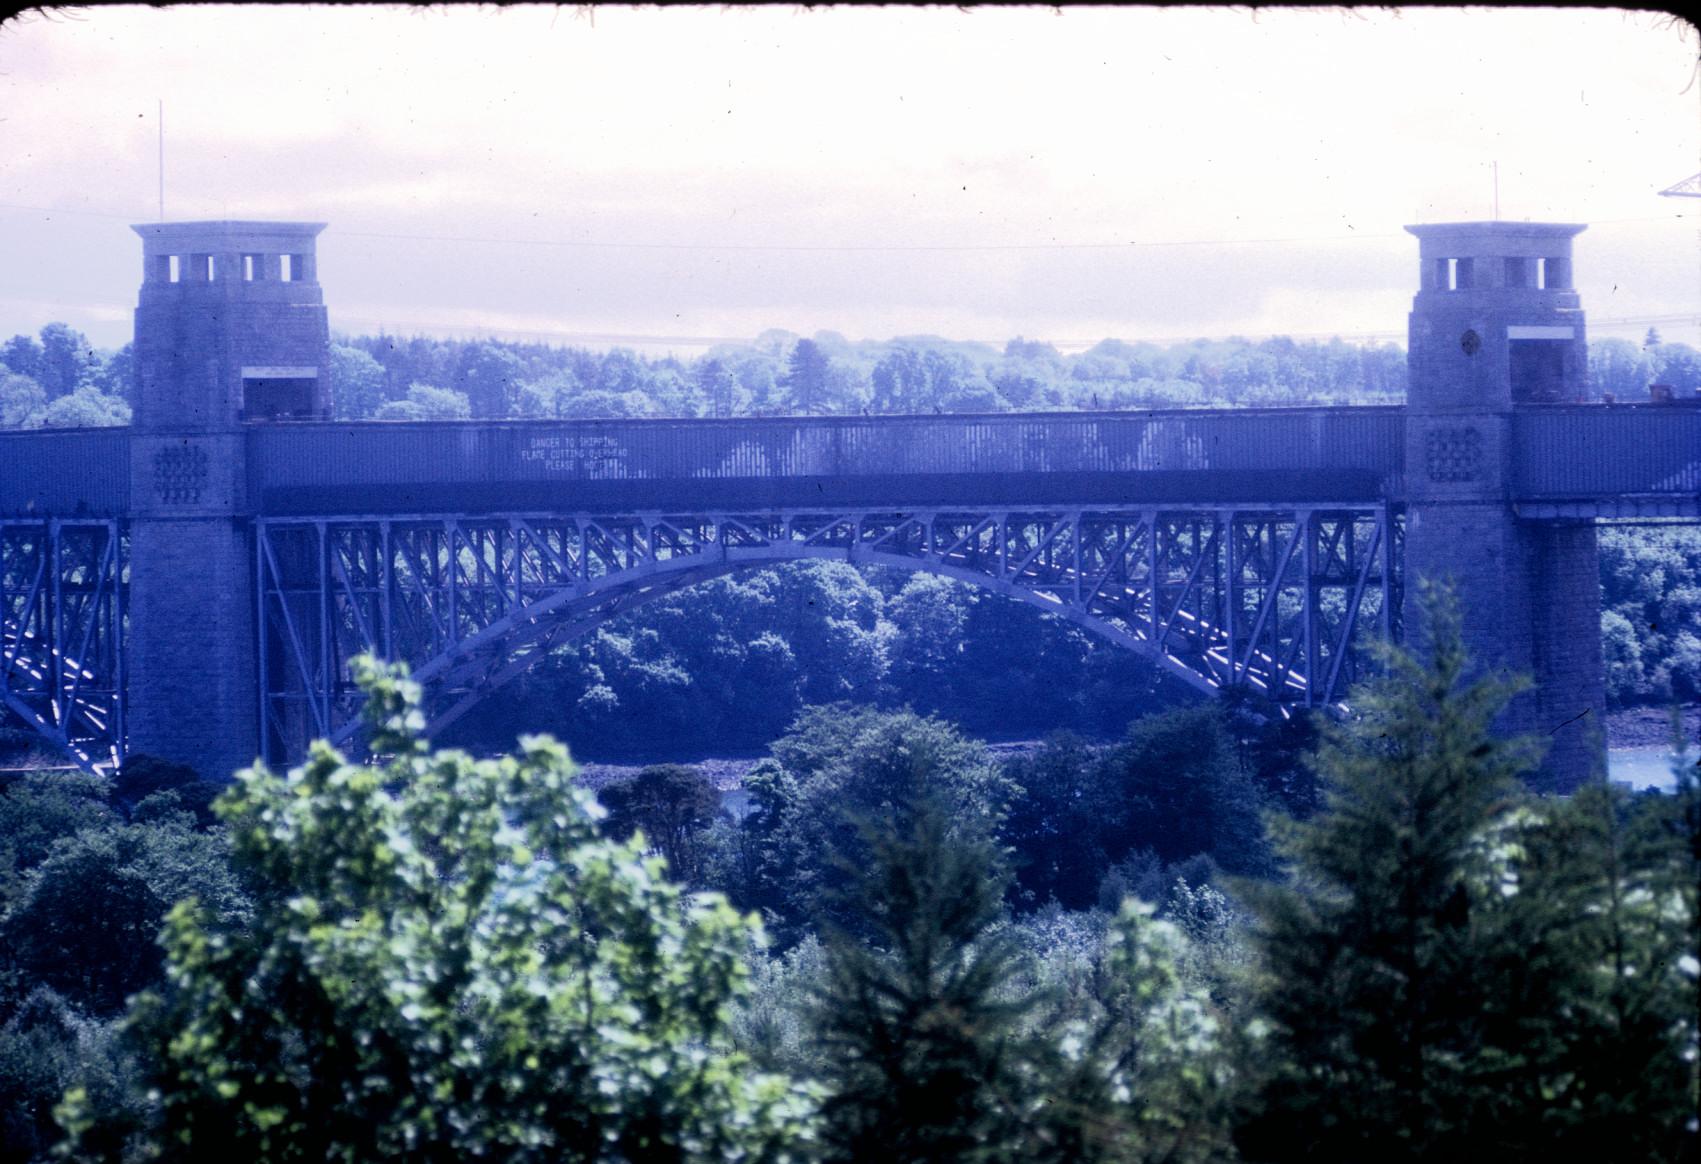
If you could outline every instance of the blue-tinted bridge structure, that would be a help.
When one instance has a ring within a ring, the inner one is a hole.
[[[236,519],[249,551],[259,750],[276,762],[295,756],[310,735],[349,741],[360,721],[346,660],[362,650],[409,662],[432,695],[432,727],[444,726],[555,646],[652,597],[739,569],[821,557],[945,574],[1053,612],[1148,658],[1203,691],[1241,686],[1282,707],[1337,703],[1363,668],[1366,639],[1402,634],[1407,418],[1398,406],[1297,409],[806,419],[255,425],[242,433],[248,511]],[[87,766],[111,766],[125,751],[127,593],[131,566],[132,433],[106,430],[0,435],[5,491],[0,497],[0,688],[8,707]],[[1701,496],[1701,407],[1593,405],[1522,409],[1511,424],[1511,506],[1524,522],[1696,517]],[[209,468],[160,462],[151,473],[157,496],[208,489]]]
[[[1408,227],[1420,241],[1419,286],[1411,315],[1405,406],[928,416],[551,422],[331,423],[330,340],[313,247],[323,223],[219,222],[139,225],[145,264],[136,317],[137,421],[131,429],[0,434],[0,702],[91,771],[143,752],[221,776],[255,759],[288,763],[315,737],[355,744],[360,720],[347,660],[361,651],[408,663],[426,688],[431,727],[444,727],[558,645],[655,596],[730,572],[812,557],[931,571],[1041,607],[1144,656],[1199,690],[1246,690],[1277,710],[1338,705],[1363,671],[1371,638],[1423,640],[1410,579],[1452,577],[1461,595],[1466,642],[1485,665],[1535,676],[1502,725],[1550,739],[1540,786],[1569,789],[1600,768],[1602,689],[1596,523],[1701,519],[1701,403],[1656,386],[1647,404],[1588,404],[1585,320],[1570,278],[1575,225],[1491,222]]]

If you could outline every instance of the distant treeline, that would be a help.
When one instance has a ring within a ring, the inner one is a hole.
[[[771,330],[749,345],[722,345],[693,360],[647,359],[619,347],[605,353],[544,345],[371,336],[346,338],[333,349],[336,412],[340,418],[734,416],[776,414],[869,414],[1326,403],[1397,402],[1405,390],[1405,353],[1393,344],[1359,347],[1340,342],[1201,340],[1167,346],[1106,340],[1084,352],[1066,357],[1050,344],[1015,338],[1002,348],[925,336],[853,343],[826,331],[810,339]]]
[[[331,381],[335,418],[399,420],[486,418],[706,417],[787,414],[865,414],[1399,403],[1406,390],[1405,352],[1399,345],[1270,339],[1200,339],[1164,345],[1107,339],[1080,353],[1065,356],[1049,343],[1015,338],[999,348],[926,335],[852,342],[830,331],[807,338],[771,329],[749,344],[723,344],[694,359],[648,358],[621,347],[601,352],[536,343],[388,336],[338,336],[332,346]],[[65,323],[51,323],[37,335],[16,335],[0,347],[0,428],[104,426],[128,424],[137,375],[130,345],[103,352]],[[1701,388],[1701,352],[1683,343],[1666,343],[1651,329],[1642,343],[1607,338],[1590,344],[1590,396],[1645,399],[1650,383],[1666,383],[1685,396]]]

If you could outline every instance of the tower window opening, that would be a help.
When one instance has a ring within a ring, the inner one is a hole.
[[[1472,259],[1467,257],[1454,260],[1454,280],[1453,289],[1458,290],[1471,289],[1474,285],[1474,263]]]
[[[1520,257],[1509,257],[1504,259],[1504,285],[1509,288],[1524,288],[1532,286],[1530,266],[1528,259]]]
[[[1545,260],[1546,278],[1546,285],[1548,289],[1561,290],[1571,289],[1571,272],[1569,259],[1560,257],[1550,257]]]
[[[165,256],[167,263],[167,281],[171,283],[181,282],[183,278],[182,261],[181,256],[175,255]]]
[[[1553,339],[1534,339],[1512,338],[1509,342],[1509,359],[1512,397],[1515,403],[1548,403],[1561,401],[1565,383],[1565,353],[1569,341]]]
[[[243,410],[240,418],[246,422],[277,420],[308,420],[314,418],[313,400],[317,380],[309,377],[243,376]]]
[[[172,256],[162,255],[152,256],[148,277],[151,281],[160,282],[169,282],[174,281]]]
[[[1534,267],[1534,274],[1533,285],[1538,289],[1546,289],[1547,283],[1546,259],[1542,258],[1533,259]]]
[[[284,282],[293,282],[299,280],[299,274],[296,255],[284,254],[280,256],[280,280]]]
[[[189,271],[191,280],[198,282],[211,282],[214,278],[214,260],[211,254],[199,253],[190,255]]]
[[[251,253],[242,254],[242,277],[245,282],[264,280],[264,267],[263,256]]]

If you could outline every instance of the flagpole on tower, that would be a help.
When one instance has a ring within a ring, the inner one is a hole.
[[[158,136],[158,185],[159,219],[163,224],[165,220],[164,145],[163,122],[163,100],[156,97],[158,112],[157,118]]]

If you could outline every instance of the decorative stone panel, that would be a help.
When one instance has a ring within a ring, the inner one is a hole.
[[[1473,427],[1434,428],[1425,434],[1425,462],[1428,479],[1437,482],[1469,482],[1481,479],[1483,467],[1483,438],[1481,432]]]
[[[208,479],[208,456],[206,450],[198,444],[183,443],[158,449],[153,456],[153,478],[155,497],[159,503],[172,505],[199,504]]]

